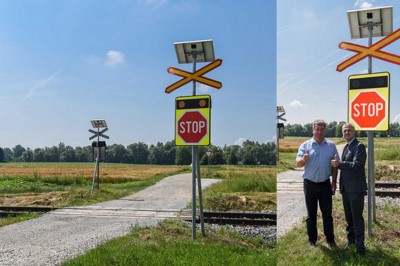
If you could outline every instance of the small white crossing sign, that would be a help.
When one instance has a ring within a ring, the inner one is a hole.
[[[278,120],[287,121],[285,118],[282,117],[287,113],[284,112],[282,113],[278,115],[277,114],[277,118]]]
[[[109,128],[104,128],[104,129],[100,131],[96,131],[91,129],[89,129],[89,132],[93,133],[94,135],[89,138],[89,140],[91,140],[97,137],[102,137],[106,139],[110,139],[108,138],[110,137],[102,133],[105,133],[108,129]]]

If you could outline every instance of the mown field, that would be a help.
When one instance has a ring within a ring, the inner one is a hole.
[[[145,228],[134,227],[129,235],[111,241],[65,264],[66,265],[252,265],[276,265],[275,243],[266,243],[258,238],[244,237],[224,227],[217,230],[207,230],[207,234],[204,238],[199,231],[197,241],[192,241],[191,227],[180,221],[167,220],[155,227]],[[100,188],[91,196],[90,191],[94,168],[94,164],[46,163],[9,163],[0,165],[0,205],[39,206],[65,206],[86,205],[101,201],[116,199],[143,189],[170,175],[192,171],[188,166],[164,166],[105,164],[100,164]],[[223,181],[206,189],[203,193],[203,204],[205,209],[225,211],[231,210],[248,211],[276,210],[276,168],[259,166],[213,166],[201,168],[202,178],[217,178]],[[15,218],[0,219],[0,227],[38,216],[26,215]]]
[[[340,249],[330,249],[326,243],[323,236],[322,219],[320,213],[318,219],[319,222],[318,227],[319,236],[317,248],[311,248],[308,246],[305,220],[299,225],[277,241],[278,265],[376,265],[400,265],[400,215],[400,202],[395,199],[387,199],[384,203],[377,205],[376,214],[376,221],[372,225],[372,237],[366,236],[366,243],[367,253],[365,257],[359,257],[356,253],[354,246],[346,250],[342,248],[346,242],[346,222],[345,222],[341,196],[339,195],[334,196],[334,205],[333,212],[336,240]],[[375,178],[378,180],[400,180],[399,176],[400,158],[400,139],[396,138],[374,138],[375,164]],[[278,167],[279,171],[285,171],[295,168],[294,162],[297,151],[299,145],[308,138],[289,138],[291,137],[280,140],[280,161]],[[338,144],[344,143],[343,139],[330,139]],[[364,210],[364,220],[367,221],[367,209]],[[367,139],[359,138],[367,146]]]
[[[100,164],[100,189],[91,196],[90,191],[93,176],[94,164],[84,163],[4,163],[0,165],[0,205],[15,206],[47,206],[60,207],[92,204],[101,201],[110,200],[122,197],[142,189],[155,183],[164,177],[175,174],[189,171],[189,167],[185,166],[159,166],[137,165],[115,164]]]

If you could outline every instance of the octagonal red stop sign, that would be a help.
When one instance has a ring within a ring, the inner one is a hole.
[[[384,98],[380,94],[375,91],[366,91],[358,94],[351,103],[351,117],[354,121],[361,129],[365,128],[366,129],[376,128],[386,117],[387,113],[386,108],[386,102]]]
[[[177,122],[178,130],[177,134],[187,143],[195,144],[198,143],[207,135],[208,131],[207,119],[198,111],[186,111],[182,116]]]

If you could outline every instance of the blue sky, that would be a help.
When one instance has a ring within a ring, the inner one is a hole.
[[[348,42],[368,46],[368,39],[351,39],[347,17],[347,11],[368,8],[388,6],[393,6],[393,29],[397,30],[400,26],[400,6],[398,1],[392,0],[326,0],[322,1],[308,0],[299,1],[285,0],[279,0],[277,6],[277,104],[285,106],[287,123],[294,124],[305,124],[319,118],[324,119],[328,122],[335,121],[347,121],[348,91],[348,79],[349,75],[367,73],[368,67],[368,62],[366,58],[341,72],[336,71],[337,65],[356,53],[337,48],[340,42]],[[388,71],[391,75],[390,104],[390,122],[399,121],[400,113],[400,81],[399,74],[400,66],[380,60],[372,59],[372,72],[379,72]],[[400,55],[400,41],[396,41],[381,50]],[[382,38],[374,37],[373,44]]]
[[[90,145],[90,119],[105,118],[108,124],[109,145],[114,143],[126,145],[141,141],[150,144],[174,140],[175,108],[175,97],[192,95],[192,84],[187,85],[167,95],[164,91],[167,86],[177,81],[179,77],[167,73],[167,68],[171,66],[192,72],[192,64],[177,64],[173,42],[213,39],[216,56],[224,61],[220,67],[205,75],[222,83],[223,87],[219,90],[198,84],[197,94],[211,94],[213,105],[211,119],[211,143],[220,146],[239,143],[245,139],[261,142],[274,141],[276,116],[276,1],[253,0],[249,1],[152,0],[86,1],[68,0],[62,1],[42,0],[38,1],[6,0],[0,2],[0,128],[0,147],[13,147],[18,144],[32,148],[57,145],[61,142],[73,146]],[[198,63],[198,69],[206,64]]]

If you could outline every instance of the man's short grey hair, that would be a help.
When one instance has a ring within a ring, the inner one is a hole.
[[[313,128],[316,128],[318,126],[322,126],[320,125],[324,126],[325,129],[327,125],[327,123],[325,121],[321,119],[318,119],[314,121],[313,124]]]
[[[355,127],[350,123],[346,123],[342,125],[342,129],[346,127],[350,127],[351,128],[355,131]]]

